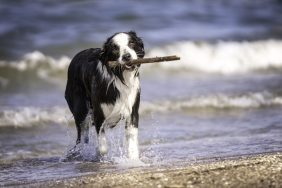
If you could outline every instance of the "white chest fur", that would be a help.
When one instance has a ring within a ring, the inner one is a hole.
[[[125,84],[123,83],[117,78],[114,81],[115,86],[118,90],[120,94],[119,98],[117,98],[116,102],[113,104],[104,104],[106,103],[101,104],[101,107],[103,111],[106,121],[107,119],[109,120],[108,124],[114,123],[121,118],[128,118],[132,112],[132,108],[134,104],[136,97],[138,91],[140,87],[139,78],[134,76],[135,75],[135,71],[124,71],[123,75],[124,77]]]

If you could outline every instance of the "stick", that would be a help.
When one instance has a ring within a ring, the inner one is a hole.
[[[148,58],[138,59],[132,60],[126,63],[126,65],[136,65],[150,63],[155,63],[167,61],[171,61],[180,60],[180,57],[173,55],[175,56],[166,56],[162,57]],[[114,67],[118,65],[118,62],[116,61],[110,61],[108,62],[110,67]]]

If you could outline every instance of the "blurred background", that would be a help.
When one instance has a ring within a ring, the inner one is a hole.
[[[115,32],[133,30],[137,31],[144,39],[147,49],[157,46],[174,42],[187,40],[200,41],[236,40],[237,41],[282,38],[281,17],[281,0],[258,0],[254,2],[249,0],[240,0],[236,1],[226,0],[214,0],[210,1],[204,0],[182,0],[170,1],[168,0],[156,1],[143,0],[145,1],[123,0],[117,2],[113,0],[101,1],[88,1],[64,0],[60,1],[46,0],[30,1],[32,0],[2,0],[0,13],[1,19],[0,39],[1,43],[1,59],[17,59],[21,57],[25,54],[36,50],[48,55],[59,57],[63,55],[68,55],[72,57],[79,49],[91,47],[100,47],[107,37]]]
[[[162,63],[157,65],[145,65],[140,68],[142,91],[140,113],[140,140],[141,160],[152,165],[157,164],[173,164],[177,162],[190,161],[216,157],[221,157],[281,151],[282,145],[282,1],[278,0],[146,0],[93,1],[87,0],[36,0],[1,0],[0,7],[0,163],[15,164],[10,166],[0,166],[1,183],[69,176],[86,173],[89,169],[82,168],[73,170],[69,165],[55,166],[58,160],[51,157],[62,157],[69,147],[73,146],[75,141],[75,130],[72,117],[64,100],[67,68],[72,57],[81,50],[92,47],[100,47],[107,38],[117,32],[135,30],[144,41],[147,57],[170,55],[177,55],[181,57],[181,62]],[[123,157],[123,141],[117,143],[116,139],[122,140],[122,128],[116,128],[117,133],[109,141],[121,145],[112,147],[109,160]],[[17,165],[23,159],[36,159],[50,156],[40,168],[34,169],[29,165]],[[85,155],[91,158],[90,148]],[[59,170],[60,174],[54,172]]]

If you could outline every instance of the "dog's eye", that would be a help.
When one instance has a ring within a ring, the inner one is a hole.
[[[115,49],[119,48],[118,47],[117,45],[113,44],[112,48]]]
[[[129,42],[128,46],[131,48],[134,48],[135,45],[134,42]]]
[[[119,53],[119,49],[118,46],[114,45],[113,44],[112,51],[114,53]]]

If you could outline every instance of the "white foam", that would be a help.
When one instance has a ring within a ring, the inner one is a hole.
[[[178,70],[184,69],[200,71],[210,73],[221,73],[226,74],[245,73],[250,71],[273,68],[282,68],[282,41],[278,40],[262,40],[264,41],[246,42],[227,42],[221,41],[216,43],[198,42],[185,41],[172,44],[162,47],[153,48],[147,53],[146,57],[173,55],[177,55],[181,57],[180,62],[163,63],[151,65],[152,66],[156,66],[171,70],[171,69]]]
[[[34,52],[26,54],[20,61],[0,61],[0,68],[8,68],[17,71],[16,74],[20,74],[22,72],[28,71],[32,71],[40,78],[45,80],[49,82],[57,83],[59,81],[53,76],[55,75],[62,72],[62,71],[66,71],[68,66],[70,62],[70,58],[66,56],[62,56],[61,58],[56,59],[49,56],[47,56],[42,53],[38,51],[34,51]],[[8,79],[10,78],[6,78],[4,79]]]
[[[25,55],[22,60],[18,61],[8,62],[2,61],[0,62],[0,66],[9,66],[17,69],[21,71],[25,71],[26,70],[35,68],[39,66],[47,66],[52,69],[60,70],[64,69],[68,66],[70,62],[70,58],[66,56],[62,56],[61,58],[57,59],[55,59],[49,56],[47,56],[42,53],[38,51],[34,51]]]
[[[220,109],[229,108],[239,108],[243,109],[252,108],[258,108],[268,106],[282,106],[282,96],[274,96],[273,94],[266,92],[257,93],[251,93],[243,95],[234,96],[230,96],[222,94],[215,95],[209,96],[202,96],[194,98],[179,100],[174,101],[174,100],[161,101],[152,103],[141,102],[140,110],[139,110],[141,114],[144,114],[152,112],[164,112],[180,110],[184,109],[201,108],[207,108],[207,107]]]
[[[154,112],[164,112],[181,110],[185,109],[204,108],[211,108],[220,109],[229,108],[240,109],[257,108],[271,106],[282,106],[282,96],[277,96],[268,92],[259,92],[255,93],[250,93],[239,95],[230,95],[222,94],[203,96],[182,99],[174,100],[168,100],[152,102],[141,101],[139,113],[143,115]],[[56,106],[51,108],[27,107],[17,107],[12,109],[3,107],[0,111],[0,126],[31,126],[46,122],[66,123],[66,121],[73,121],[71,113],[67,107]]]
[[[48,108],[26,107],[16,107],[18,108],[9,109],[5,109],[0,111],[0,127],[2,126],[6,126],[25,127],[32,126],[38,124],[42,122],[53,122],[62,123],[66,122],[66,117],[71,115],[68,109],[67,108],[59,107]]]

